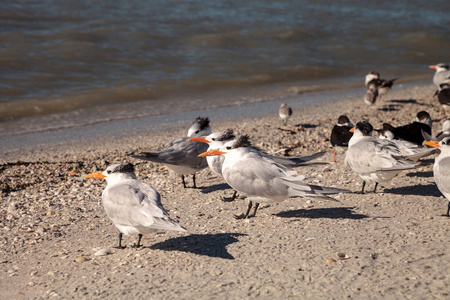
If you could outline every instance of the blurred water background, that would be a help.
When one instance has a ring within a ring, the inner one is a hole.
[[[448,61],[450,45],[449,2],[445,0],[427,1],[341,1],[321,0],[239,1],[121,0],[109,1],[87,0],[16,0],[0,1],[0,127],[3,135],[10,135],[74,127],[114,120],[170,114],[279,99],[284,95],[337,88],[363,86],[364,77],[371,69],[380,72],[383,78],[398,77],[405,81],[430,80],[434,72],[427,65]]]

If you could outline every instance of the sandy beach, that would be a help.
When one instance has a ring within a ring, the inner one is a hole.
[[[153,131],[95,140],[79,140],[74,144],[64,141],[8,153],[0,166],[1,190],[0,256],[2,299],[138,299],[364,299],[448,299],[450,295],[450,251],[448,247],[450,220],[445,216],[448,201],[441,195],[433,180],[432,163],[402,174],[379,188],[377,193],[336,195],[339,202],[307,199],[290,199],[278,204],[261,206],[255,219],[237,220],[234,216],[245,211],[248,201],[240,198],[234,202],[223,202],[222,197],[232,195],[232,190],[208,169],[197,174],[197,189],[183,188],[180,178],[170,173],[164,166],[132,159],[129,154],[161,147],[173,138],[185,135],[192,121],[185,123],[179,122],[157,134]],[[378,129],[384,121],[396,126],[412,122],[417,112],[427,110],[433,118],[433,133],[442,128],[441,108],[433,95],[434,85],[395,87],[377,106],[367,107],[363,101],[363,95],[328,104],[310,105],[294,112],[287,126],[283,127],[277,111],[262,117],[241,118],[240,122],[210,119],[213,132],[232,128],[239,134],[249,134],[253,144],[269,152],[292,146],[291,156],[326,150],[327,154],[319,160],[331,162],[334,153],[329,141],[331,129],[340,114],[347,114],[353,123],[365,117]],[[155,187],[161,194],[163,205],[189,233],[165,232],[144,236],[142,249],[130,248],[136,237],[125,237],[126,250],[116,250],[118,232],[104,212],[101,202],[101,194],[107,182],[84,179],[85,174],[104,169],[112,163],[135,162],[137,178]],[[305,182],[359,191],[362,183],[359,177],[344,166],[344,155],[341,151],[336,162],[326,166],[297,168],[298,173],[307,176]],[[101,249],[110,250],[110,255],[95,255]],[[187,177],[188,186],[192,185],[191,177]]]

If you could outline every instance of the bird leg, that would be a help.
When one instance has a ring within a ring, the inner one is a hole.
[[[446,215],[448,217],[450,217],[450,200],[448,206],[448,207]]]
[[[364,194],[364,190],[366,183],[363,179],[362,189],[359,193],[358,191],[359,194]]]
[[[249,215],[251,209],[253,205],[252,201],[249,201],[248,209],[247,210],[245,214],[237,215],[234,217],[237,219],[246,219]]]
[[[256,212],[259,206],[259,203],[256,203],[254,209],[254,210],[252,214],[247,216],[247,218],[254,217],[256,216]]]
[[[336,162],[337,148],[336,150],[335,148],[334,155],[333,163],[337,163]]]
[[[123,233],[121,232],[119,232],[119,245],[116,247],[114,248],[121,249],[125,249],[126,247],[127,246],[122,246],[122,239]]]
[[[140,244],[142,236],[144,235],[140,234],[138,236],[138,240],[137,244],[135,244],[131,247],[136,248],[142,247],[142,245]]]
[[[193,188],[197,189],[195,188],[197,188],[196,183],[196,179],[195,181],[196,176],[195,178],[196,174],[194,172],[193,177]]]
[[[185,178],[183,174],[181,175],[182,181],[184,188],[186,188]]]
[[[378,187],[378,182],[376,182],[374,189],[374,191],[372,192],[376,193],[377,185]]]
[[[230,198],[225,198],[227,197],[222,198],[222,201],[227,202],[231,202],[235,200],[237,195],[237,191],[234,191],[234,193],[232,197]]]

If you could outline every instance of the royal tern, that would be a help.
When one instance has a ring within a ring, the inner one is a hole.
[[[345,158],[345,163],[352,170],[360,176],[363,181],[361,193],[364,193],[364,188],[367,182],[375,182],[374,193],[379,183],[388,181],[395,177],[402,171],[415,168],[419,163],[412,160],[412,157],[403,155],[398,147],[394,142],[384,139],[377,139],[372,137],[373,127],[368,121],[363,119],[357,122],[354,128],[354,133],[349,142],[349,146]],[[428,149],[423,149],[424,154]]]
[[[436,184],[438,188],[442,193],[449,201],[447,211],[445,215],[448,217],[450,216],[450,137],[446,137],[439,142],[437,141],[429,141],[424,144],[431,146],[439,148],[441,151],[440,155],[436,157],[435,162],[433,167],[434,179]]]
[[[222,170],[223,177],[230,186],[241,194],[246,196],[250,202],[246,213],[237,218],[245,218],[255,216],[260,203],[271,203],[280,202],[290,197],[319,197],[329,199],[325,194],[333,194],[350,191],[334,188],[327,188],[318,186],[310,185],[300,182],[305,176],[298,176],[295,171],[289,171],[286,167],[252,147],[248,136],[244,135],[234,141],[230,141],[224,144],[220,149],[216,149],[205,152],[200,156],[211,156],[224,155]],[[253,214],[249,215],[254,201],[256,203]]]
[[[444,82],[445,80],[450,78],[450,67],[448,64],[441,63],[434,65],[430,65],[429,68],[434,69],[435,69],[435,73],[433,77],[433,83],[438,89],[440,88],[440,84]]]
[[[420,121],[415,121],[412,123],[397,127],[395,127],[387,123],[383,123],[383,129],[379,130],[380,136],[386,138],[390,140],[403,140],[420,146],[424,143],[424,138],[421,131],[423,131],[431,135],[431,127],[427,124],[429,124],[428,119],[431,123],[431,118],[427,112],[422,111],[418,113],[418,116],[416,120],[422,120]]]
[[[291,117],[292,113],[292,108],[290,107],[285,103],[282,103],[279,109],[279,115],[283,122],[284,126],[288,125],[287,124],[288,119]]]
[[[337,148],[338,147],[348,147],[348,143],[353,134],[349,130],[354,127],[354,126],[346,115],[341,115],[338,119],[338,123],[334,126],[331,133],[330,140],[331,144],[335,147],[334,156],[333,162],[336,162]]]
[[[151,152],[143,152],[137,155],[132,155],[133,158],[136,158],[164,164],[169,169],[177,174],[181,175],[183,185],[186,189],[186,185],[184,175],[193,174],[193,187],[196,188],[195,173],[209,166],[205,158],[198,157],[199,154],[205,152],[209,146],[202,144],[189,141],[189,138],[209,135],[211,133],[211,129],[209,125],[209,119],[198,117],[188,131],[188,137],[180,137],[175,139],[165,146],[167,147]]]
[[[326,153],[325,151],[304,155],[293,157],[280,157],[269,154],[256,147],[252,147],[254,150],[259,152],[263,156],[267,157],[284,166],[288,168],[303,166],[308,166],[320,164],[327,164],[322,162],[309,162],[322,156]],[[189,139],[191,141],[205,143],[209,145],[207,151],[221,148],[225,143],[236,140],[236,137],[233,133],[233,129],[227,129],[222,132],[215,132],[207,136],[201,137],[196,137]],[[221,155],[217,156],[207,156],[206,158],[209,166],[212,171],[219,176],[223,178],[222,168],[225,157]],[[233,196],[229,201],[233,201],[237,195],[236,191]]]
[[[442,130],[437,133],[438,134],[432,136],[422,131],[422,134],[426,142],[427,141],[440,141],[446,137],[449,137],[450,135],[450,119],[448,119],[443,123],[442,128]]]
[[[136,179],[133,164],[115,164],[110,166],[104,171],[93,173],[85,176],[85,178],[106,179],[107,185],[102,194],[103,205],[107,215],[119,231],[119,243],[118,248],[126,248],[122,246],[122,235],[138,234],[138,241],[135,247],[140,247],[141,237],[145,234],[158,230],[187,231],[172,219],[162,205],[160,195],[153,187]]]

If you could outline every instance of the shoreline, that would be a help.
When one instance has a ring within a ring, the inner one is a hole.
[[[247,200],[239,199],[233,202],[223,202],[221,198],[230,196],[233,192],[222,180],[206,169],[197,174],[197,189],[182,187],[180,179],[161,165],[135,160],[127,156],[132,152],[159,148],[174,137],[184,135],[192,120],[187,123],[175,122],[157,134],[149,132],[121,137],[107,136],[102,140],[80,140],[73,146],[55,143],[50,146],[38,146],[20,158],[31,163],[3,164],[0,169],[1,200],[0,247],[0,270],[4,275],[3,296],[8,299],[19,297],[35,299],[60,298],[95,299],[178,298],[189,299],[340,299],[346,298],[383,299],[411,298],[416,299],[447,299],[450,294],[449,278],[450,256],[448,245],[449,219],[442,216],[446,209],[448,200],[442,197],[433,180],[432,164],[421,166],[417,169],[402,173],[391,181],[380,186],[377,193],[335,195],[338,202],[314,199],[288,199],[280,203],[261,205],[255,218],[240,220],[233,218],[247,208]],[[419,110],[427,110],[434,120],[433,133],[442,128],[441,109],[433,97],[434,87],[430,84],[392,90],[378,106],[367,107],[361,97],[296,109],[286,128],[275,112],[263,117],[247,117],[239,121],[211,119],[213,132],[232,127],[237,134],[249,134],[253,144],[269,152],[293,146],[290,156],[328,150],[320,161],[331,162],[334,153],[329,141],[331,129],[340,114],[347,114],[352,122],[365,117],[378,129],[383,121],[396,126],[411,122]],[[101,195],[106,182],[83,179],[85,174],[104,169],[109,165],[124,162],[134,162],[138,179],[150,184],[161,193],[164,208],[189,231],[185,234],[166,231],[145,235],[140,249],[130,248],[136,236],[124,237],[125,250],[116,250],[118,231],[108,219],[101,203]],[[348,189],[356,193],[361,187],[361,179],[344,166],[344,154],[338,154],[337,163],[321,166],[296,168],[298,173],[306,176],[305,183]],[[112,253],[105,256],[95,255],[99,249],[107,249]],[[186,184],[192,186],[190,175]]]

